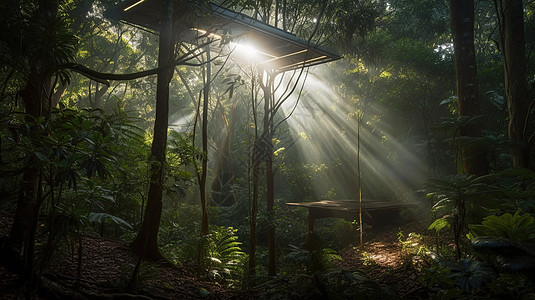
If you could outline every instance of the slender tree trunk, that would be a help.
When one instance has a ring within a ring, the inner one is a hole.
[[[208,152],[208,134],[207,130],[208,124],[208,112],[210,88],[211,74],[210,54],[210,50],[209,46],[206,46],[206,56],[207,60],[206,64],[205,83],[203,93],[203,101],[202,124],[202,143],[203,157],[202,161],[201,174],[199,182],[200,186],[200,193],[202,212],[201,230],[201,234],[204,236],[209,234],[208,214],[207,208],[206,189],[207,170]]]
[[[282,9],[282,29],[285,31],[287,31],[286,11],[287,7],[287,0],[283,0]]]
[[[251,202],[250,207],[250,228],[249,251],[249,275],[254,275],[256,270],[256,263],[255,259],[256,247],[256,231],[257,221],[256,221],[258,209],[258,192],[259,180],[260,162],[260,158],[261,154],[257,148],[256,143],[257,139],[255,137],[255,146],[253,147],[252,160],[252,166],[253,176],[252,180],[253,188],[253,193]]]
[[[162,208],[162,197],[168,124],[169,83],[173,75],[174,67],[161,70],[157,75],[156,115],[154,129],[154,134],[151,151],[151,155],[149,159],[150,167],[150,183],[147,202],[143,222],[136,237],[130,246],[143,258],[154,259],[161,259],[162,257],[158,247],[157,240]],[[159,51],[159,57],[158,62],[159,66],[165,66],[173,58],[174,48],[174,44],[172,32],[173,5],[171,0],[162,0],[162,21],[160,30]]]
[[[504,45],[504,53],[506,96],[508,106],[509,118],[509,138],[512,144],[513,166],[518,167],[529,168],[533,169],[534,165],[529,158],[530,143],[527,129],[529,114],[529,103],[526,76],[526,68],[524,20],[523,4],[521,0],[503,0],[498,2],[500,3],[501,15],[503,18],[502,38]]]
[[[265,138],[269,138],[270,142],[268,146],[271,146],[268,149],[269,153],[266,153],[266,198],[268,222],[267,226],[268,250],[268,275],[272,276],[276,276],[276,257],[275,240],[274,217],[274,186],[273,159],[272,150],[271,139],[271,134]]]
[[[357,178],[358,188],[357,195],[359,203],[359,235],[360,247],[363,248],[363,231],[364,225],[362,219],[362,192],[361,179],[360,156],[360,132],[363,115],[361,112],[357,112],[357,168]]]
[[[274,223],[274,185],[273,162],[273,154],[272,135],[273,125],[271,116],[272,110],[272,91],[274,78],[271,73],[266,72],[266,84],[263,88],[264,98],[264,111],[263,132],[261,139],[263,153],[266,169],[266,208],[268,221],[267,222],[268,254],[268,275],[273,276],[277,275],[276,274],[275,231],[273,221]]]
[[[255,274],[256,268],[255,254],[256,252],[256,222],[258,207],[258,187],[259,179],[260,157],[261,154],[258,147],[258,134],[256,114],[255,97],[255,77],[253,72],[251,82],[251,90],[252,104],[254,119],[255,133],[252,151],[252,160],[251,158],[253,176],[252,181],[253,189],[252,194],[252,198],[250,201],[250,228],[249,251],[249,262],[248,267],[250,276]]]
[[[453,39],[457,85],[458,106],[460,116],[474,117],[480,114],[480,104],[478,92],[477,71],[474,43],[474,4],[473,0],[450,0],[450,18],[452,35]],[[483,146],[477,143],[469,143],[462,146],[463,167],[466,174],[481,175],[488,173],[487,152]],[[481,125],[469,124],[471,125],[463,125],[460,131],[462,136],[477,137],[481,134]]]
[[[279,13],[280,9],[279,8],[279,4],[280,0],[275,0],[275,4],[274,21],[274,27],[279,28]]]

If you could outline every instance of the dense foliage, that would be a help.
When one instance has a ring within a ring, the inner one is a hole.
[[[48,269],[52,261],[70,251],[61,245],[82,248],[81,239],[87,234],[131,243],[144,223],[152,168],[161,166],[161,221],[158,225],[158,247],[167,261],[195,271],[198,276],[234,289],[258,287],[266,298],[325,297],[396,298],[394,293],[358,273],[333,268],[343,248],[357,244],[358,221],[320,220],[315,233],[306,233],[306,210],[290,209],[285,203],[356,198],[359,187],[365,199],[420,201],[419,217],[429,220],[429,233],[436,235],[436,243],[412,254],[426,257],[421,279],[433,299],[504,297],[533,297],[535,258],[535,172],[531,163],[534,121],[532,117],[534,18],[534,3],[509,0],[475,1],[473,42],[475,47],[479,112],[463,116],[463,100],[459,98],[449,10],[446,2],[433,0],[219,1],[223,5],[340,53],[344,58],[327,64],[273,76],[272,107],[263,111],[268,76],[229,53],[201,53],[202,47],[177,40],[171,56],[189,59],[173,68],[169,84],[168,131],[163,167],[150,157],[155,133],[157,76],[152,75],[126,80],[101,79],[98,74],[126,74],[158,69],[158,36],[145,29],[120,22],[115,18],[116,1],[98,0],[40,1],[10,0],[0,3],[0,124],[0,209],[16,216],[9,236],[2,240],[1,251],[12,257],[26,270],[28,293],[35,292],[36,279]],[[512,61],[506,16],[501,6],[511,3],[523,6],[526,96],[522,135],[514,128],[516,99],[509,82],[515,79],[504,68],[504,61]],[[486,175],[476,176],[467,169],[467,148],[484,151]],[[81,72],[72,65],[79,64],[97,73]],[[141,260],[127,286],[134,285]]]

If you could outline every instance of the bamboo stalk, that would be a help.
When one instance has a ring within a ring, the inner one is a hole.
[[[357,128],[357,174],[358,188],[359,210],[359,221],[360,245],[361,249],[363,246],[363,233],[362,210],[362,195],[361,182],[360,159],[360,130],[363,113],[361,112],[357,112],[357,123],[358,121]]]

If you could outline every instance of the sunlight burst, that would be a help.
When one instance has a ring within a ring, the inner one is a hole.
[[[411,198],[420,179],[424,176],[425,168],[419,157],[403,144],[399,143],[391,131],[390,125],[377,121],[389,110],[372,103],[357,108],[336,91],[331,84],[328,75],[321,74],[322,67],[318,67],[308,76],[300,99],[297,92],[291,95],[282,107],[285,115],[293,113],[287,121],[291,131],[298,141],[296,145],[303,163],[308,164],[324,163],[328,166],[324,172],[323,177],[318,176],[313,184],[318,198],[336,197],[338,199],[354,199],[357,183],[356,165],[358,145],[356,141],[357,133],[357,122],[355,116],[355,111],[361,110],[365,113],[361,131],[360,157],[362,169],[363,198],[383,200],[395,200]],[[280,80],[297,80],[293,78]],[[331,110],[335,106],[338,110]],[[300,138],[307,135],[307,139]]]

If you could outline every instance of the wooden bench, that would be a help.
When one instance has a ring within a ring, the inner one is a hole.
[[[305,202],[287,203],[288,206],[299,207],[303,207],[308,209],[308,216],[307,221],[308,231],[314,231],[315,220],[321,218],[326,218],[330,217],[335,218],[342,218],[351,221],[359,219],[359,204],[358,200],[321,200],[323,201],[311,202]],[[362,204],[362,208],[363,216],[372,212],[378,212],[385,213],[389,211],[394,211],[396,212],[403,208],[415,207],[421,204],[420,203],[414,202],[402,203],[404,202],[386,201],[379,201],[367,199],[363,199]]]

